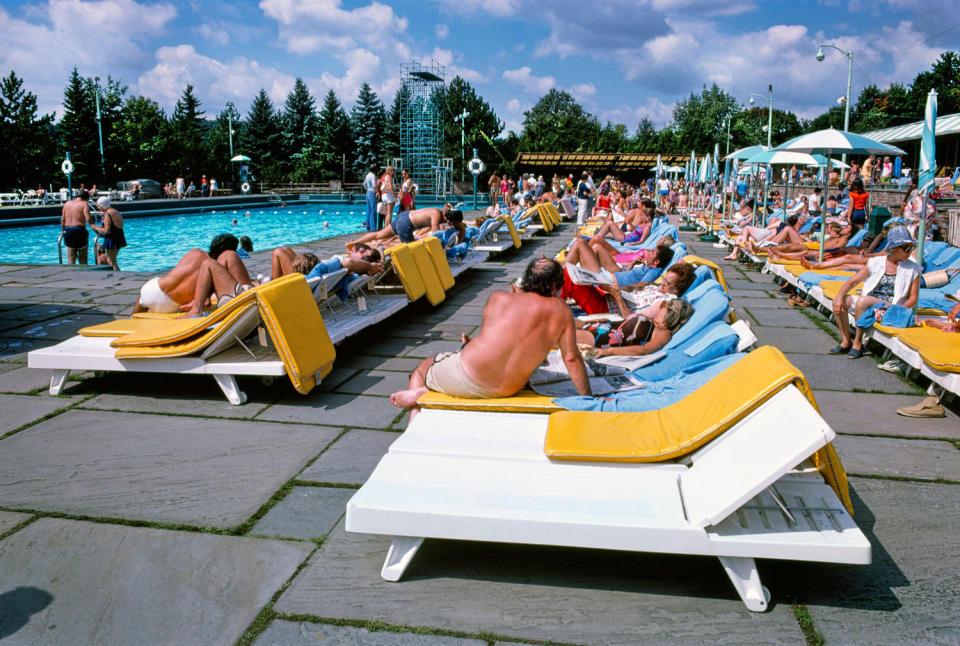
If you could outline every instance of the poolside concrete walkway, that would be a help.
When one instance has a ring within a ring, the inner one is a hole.
[[[378,574],[390,538],[345,533],[341,522],[345,504],[405,425],[405,414],[392,407],[385,396],[406,383],[406,375],[424,356],[458,347],[460,333],[476,331],[485,298],[518,276],[530,258],[556,253],[573,233],[568,224],[562,234],[526,242],[523,248],[466,272],[439,308],[419,303],[339,347],[334,372],[309,396],[298,396],[284,379],[267,386],[256,380],[241,381],[250,401],[231,407],[209,377],[77,374],[59,398],[46,394],[48,375],[25,368],[26,352],[72,336],[78,328],[126,314],[147,274],[13,265],[0,265],[0,640],[4,644],[310,644],[445,645],[529,643],[623,644],[816,643],[819,634],[827,644],[959,643],[960,633],[960,421],[954,412],[940,420],[910,420],[893,411],[922,397],[919,386],[878,370],[872,357],[853,361],[825,354],[834,341],[820,314],[789,309],[770,278],[732,263],[723,264],[738,315],[749,320],[761,342],[776,345],[807,375],[827,420],[839,431],[837,446],[851,475],[857,521],[874,546],[874,565],[865,567],[762,561],[761,574],[773,594],[772,610],[759,616],[744,609],[716,559],[527,546],[427,541],[402,583],[385,583]],[[688,236],[692,252],[716,260],[723,252]],[[268,272],[268,256],[256,255],[250,273]],[[337,240],[309,245],[322,253],[342,246]]]

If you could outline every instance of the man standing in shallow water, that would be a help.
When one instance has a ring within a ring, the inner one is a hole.
[[[91,215],[89,205],[89,193],[85,190],[81,190],[76,197],[66,202],[62,208],[61,223],[63,239],[68,251],[68,264],[89,264],[87,259],[89,234],[87,224],[93,225],[94,221]]]
[[[531,262],[525,270],[520,288],[492,293],[483,310],[481,331],[476,338],[470,339],[463,335],[465,344],[459,352],[439,354],[424,360],[411,375],[408,389],[394,393],[389,397],[395,406],[411,409],[411,419],[419,412],[418,398],[429,390],[465,398],[491,398],[512,396],[524,387],[531,375],[553,348],[559,346],[564,363],[577,390],[581,395],[590,396],[591,392],[584,364],[577,345],[572,311],[558,296],[563,285],[563,268],[554,260],[542,258]]]

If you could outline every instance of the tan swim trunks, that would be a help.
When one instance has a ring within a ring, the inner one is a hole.
[[[435,358],[434,363],[428,370],[426,374],[426,385],[429,390],[446,394],[452,396],[466,398],[497,398],[503,396],[498,393],[476,383],[463,371],[460,352],[448,352],[438,354]]]

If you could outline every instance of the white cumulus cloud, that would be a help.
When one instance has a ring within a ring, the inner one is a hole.
[[[554,77],[549,75],[545,76],[536,76],[532,74],[532,69],[528,66],[523,66],[514,70],[505,70],[502,74],[502,78],[511,82],[536,91],[542,93],[546,92],[557,85]]]

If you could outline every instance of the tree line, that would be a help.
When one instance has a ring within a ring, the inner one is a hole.
[[[244,116],[232,102],[211,118],[191,85],[187,85],[169,115],[152,99],[132,93],[117,80],[83,77],[74,68],[65,86],[62,118],[57,122],[53,114],[39,114],[36,97],[13,71],[0,80],[0,184],[0,190],[64,183],[58,163],[69,150],[75,169],[74,181],[103,184],[146,177],[165,182],[179,176],[197,180],[201,174],[218,178],[223,186],[231,181],[230,132],[233,128],[233,152],[251,157],[251,167],[257,178],[271,183],[288,182],[357,181],[369,168],[381,167],[400,154],[401,118],[411,99],[410,87],[400,86],[388,110],[369,84],[363,83],[349,113],[331,89],[319,103],[299,77],[282,105],[276,107],[262,88]],[[730,150],[766,142],[767,108],[762,105],[746,107],[715,84],[676,103],[672,122],[657,130],[650,119],[642,118],[632,135],[624,124],[602,123],[564,90],[552,89],[524,114],[523,131],[504,133],[504,122],[467,81],[458,76],[448,83],[437,87],[430,97],[441,116],[443,156],[454,158],[454,178],[459,179],[474,147],[490,172],[515,173],[514,162],[518,152],[654,152],[673,154],[705,153],[726,138],[725,119],[730,121]],[[939,114],[960,113],[960,52],[947,51],[907,86],[895,83],[882,90],[873,84],[864,88],[851,108],[851,131],[867,131],[922,119],[927,93],[934,87],[939,93]],[[773,109],[773,145],[808,131],[843,126],[844,107],[836,106],[808,121],[787,110]],[[104,148],[101,159],[97,117],[97,100]],[[465,110],[469,114],[463,125],[454,120]],[[467,144],[461,156],[461,134]]]

